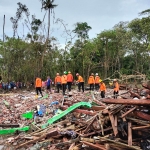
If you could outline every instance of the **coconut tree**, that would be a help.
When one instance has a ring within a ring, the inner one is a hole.
[[[47,39],[49,39],[50,25],[50,14],[53,13],[55,7],[57,7],[57,5],[53,4],[54,2],[54,0],[40,0],[42,3],[42,9],[43,9],[47,12],[48,10],[48,32]]]
[[[42,52],[41,63],[41,70],[43,68],[44,56],[46,52],[48,43],[49,41],[50,26],[50,14],[54,12],[54,8],[58,6],[52,3],[54,3],[54,0],[40,0],[42,4],[42,8],[40,9],[44,9],[47,13],[48,10],[48,29],[47,34],[48,32],[45,44],[43,54]],[[45,19],[45,16],[44,17]],[[50,48],[50,45],[49,46]]]

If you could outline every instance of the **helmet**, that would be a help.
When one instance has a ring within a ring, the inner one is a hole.
[[[94,75],[94,73],[91,73],[91,75]]]
[[[64,70],[64,74],[67,74],[66,70],[65,72]]]
[[[100,82],[102,82],[101,78],[99,81]]]
[[[115,82],[118,80],[116,79],[112,80]]]
[[[97,76],[98,76],[98,73],[94,74]]]
[[[79,76],[79,73],[76,73],[76,76]]]
[[[55,74],[58,75],[59,75],[59,73]]]
[[[69,70],[68,73],[71,73]]]

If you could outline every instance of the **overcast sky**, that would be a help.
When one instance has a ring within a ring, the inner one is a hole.
[[[121,21],[130,21],[134,19],[135,18],[139,17],[138,13],[142,11],[150,8],[150,0],[55,0],[54,4],[58,4],[54,11],[55,13],[55,20],[53,20],[53,14],[51,17],[51,29],[53,29],[52,33],[51,31],[51,36],[53,35],[54,36],[58,39],[61,44],[64,44],[66,39],[62,36],[62,34],[64,30],[63,26],[58,25],[53,23],[58,18],[62,19],[65,23],[66,24],[68,24],[67,29],[73,30],[74,28],[74,24],[78,22],[87,22],[90,27],[91,25],[92,29],[89,33],[89,37],[92,38],[97,37],[95,36],[101,32],[101,31],[113,28],[114,25],[119,23]],[[17,9],[17,4],[19,0],[0,0],[0,26],[1,28],[0,33],[0,37],[2,40],[3,32],[3,17],[5,13],[6,19],[5,34],[9,36],[13,36],[12,24],[10,21],[10,17],[14,17]],[[37,18],[41,19],[42,20],[44,15],[44,11],[41,12],[41,4],[39,0],[20,0],[20,2],[28,7],[31,15],[35,14]],[[21,37],[23,34],[23,28],[21,23],[20,22],[18,34],[19,33]],[[47,18],[46,16],[46,20],[47,22]]]

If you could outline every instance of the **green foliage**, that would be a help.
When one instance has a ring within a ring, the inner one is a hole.
[[[111,76],[117,71],[124,75],[133,74],[133,72],[137,72],[145,74],[150,78],[150,17],[137,18],[129,22],[120,22],[111,29],[102,31],[93,39],[89,39],[88,33],[92,28],[85,22],[77,22],[73,31],[78,36],[74,43],[70,42],[66,43],[65,48],[59,48],[58,42],[55,37],[49,37],[50,21],[50,16],[48,18],[48,36],[39,34],[40,26],[41,28],[43,22],[39,19],[38,19],[33,15],[31,19],[30,29],[25,39],[16,38],[12,38],[6,37],[5,43],[0,40],[0,67],[2,76],[4,80],[18,80],[29,81],[33,80],[35,76],[39,73],[44,81],[48,75],[53,79],[58,71],[61,75],[65,71],[71,71],[75,77],[75,72],[79,72],[84,78],[86,82],[88,77],[92,73],[98,73],[103,80]],[[26,17],[28,18],[30,14],[28,8],[20,3],[19,2],[16,16],[10,20],[12,20],[14,33],[17,33],[18,21],[21,20],[22,14],[25,13]],[[42,8],[49,12],[50,15],[50,10],[53,10],[57,5],[53,4],[54,0],[41,0],[42,4]],[[146,10],[140,13],[143,14],[148,14],[150,10]]]
[[[87,22],[83,22],[83,23],[78,22],[77,24],[76,22],[75,29],[72,31],[77,34],[79,38],[84,39],[85,39],[89,38],[88,33],[90,29],[93,29],[89,26],[88,26]]]

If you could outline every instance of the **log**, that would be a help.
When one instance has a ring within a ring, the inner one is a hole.
[[[139,111],[135,111],[134,114],[139,117],[145,120],[146,120],[150,121],[150,115],[147,114]]]
[[[150,105],[150,100],[140,100],[126,99],[103,99],[102,102],[109,104],[118,104],[131,105]]]

